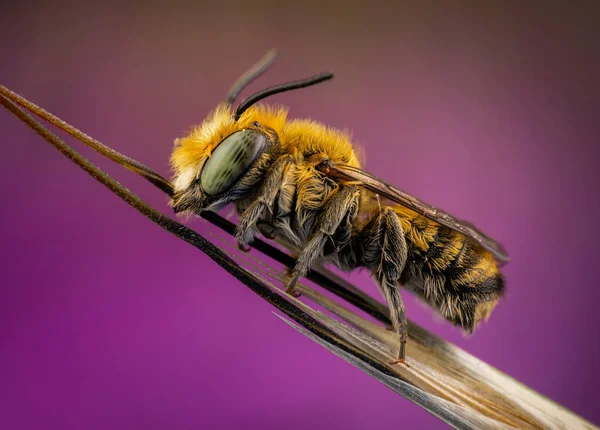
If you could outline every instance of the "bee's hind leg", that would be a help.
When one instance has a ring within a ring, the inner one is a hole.
[[[400,293],[401,285],[399,280],[406,264],[408,251],[405,236],[400,222],[393,209],[384,207],[379,212],[364,229],[361,235],[362,236],[365,264],[376,268],[373,272],[380,290],[388,305],[390,313],[391,329],[398,333],[400,343],[398,357],[392,364],[405,363],[405,345],[407,340],[408,328],[405,307]]]
[[[399,347],[397,359],[391,362],[391,364],[406,364],[405,359],[405,347],[408,335],[408,326],[405,307],[400,292],[401,288],[399,284],[390,282],[386,279],[385,276],[378,276],[378,283],[388,303],[390,311],[390,317],[392,321],[392,325],[391,329],[395,331],[399,337]]]
[[[238,245],[241,250],[247,251],[251,248],[247,245],[253,241],[257,228],[257,223],[267,210],[271,210],[280,190],[287,167],[293,160],[291,156],[287,155],[277,159],[267,173],[264,181],[256,194],[255,199],[241,215],[235,231],[235,235]]]
[[[350,228],[356,214],[359,196],[358,188],[354,186],[343,186],[327,200],[320,213],[316,226],[315,231],[305,247],[301,250],[289,280],[286,285],[286,292],[297,297],[301,295],[293,288],[300,278],[306,275],[311,266],[322,254],[327,241],[331,239],[335,236],[338,240],[337,246],[341,247],[350,240]],[[345,224],[342,229],[345,234],[341,234],[342,238],[337,237],[336,234],[344,222]]]

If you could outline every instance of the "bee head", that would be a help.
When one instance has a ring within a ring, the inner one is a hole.
[[[176,212],[197,212],[209,209],[216,209],[238,199],[248,196],[252,189],[261,178],[261,170],[268,162],[269,154],[278,144],[284,128],[287,116],[287,109],[265,107],[256,104],[262,99],[280,93],[314,85],[332,78],[333,74],[329,72],[323,73],[304,79],[270,87],[256,93],[244,100],[233,110],[232,105],[237,97],[244,88],[271,65],[276,55],[273,49],[256,65],[243,75],[232,87],[226,99],[203,124],[186,137],[175,141],[176,146],[171,157],[171,165],[175,174],[173,178],[173,198],[171,204]]]
[[[270,147],[277,135],[271,128],[266,130],[257,122],[253,122],[250,127],[233,132],[220,141],[202,163],[190,166],[182,170],[175,181],[176,186],[172,204],[174,212],[190,211],[197,212],[202,210],[216,208],[242,197],[255,182],[253,178],[243,179],[260,158]]]

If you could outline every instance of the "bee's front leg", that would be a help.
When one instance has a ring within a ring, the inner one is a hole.
[[[280,190],[287,167],[293,162],[293,158],[288,154],[277,159],[266,175],[265,179],[256,194],[255,199],[245,211],[241,215],[235,233],[236,240],[240,249],[246,251],[250,249],[248,245],[254,238],[256,231],[256,224],[266,211],[271,209]]]
[[[357,186],[341,186],[341,188],[328,199],[325,203],[320,214],[313,233],[306,246],[301,250],[286,287],[286,292],[297,297],[301,295],[293,289],[299,278],[305,276],[313,263],[322,255],[325,244],[336,232],[344,220],[353,221],[347,219],[350,212],[352,219],[355,215],[359,197],[359,192]]]

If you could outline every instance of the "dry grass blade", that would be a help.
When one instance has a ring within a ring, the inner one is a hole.
[[[373,376],[390,388],[457,428],[472,428],[567,429],[598,429],[594,425],[457,347],[437,337],[409,321],[409,340],[407,344],[407,359],[409,367],[389,364],[396,358],[397,336],[382,325],[371,322],[346,307],[305,285],[300,285],[299,290],[315,304],[338,316],[341,321],[315,309],[294,298],[289,300],[337,334],[349,344],[357,348],[378,364],[374,366],[308,332],[302,327],[286,319],[290,325],[357,367]],[[263,281],[283,294],[286,277],[279,271],[258,260],[239,254],[232,249],[235,259],[245,260],[244,266],[251,266],[254,273],[262,273]],[[382,311],[387,308],[384,304],[377,302]]]
[[[456,347],[436,337],[410,322],[407,356],[410,367],[389,364],[395,357],[397,337],[380,325],[371,322],[339,303],[304,285],[299,286],[303,296],[330,313],[318,310],[286,294],[281,288],[286,279],[283,272],[248,254],[243,254],[234,249],[227,253],[197,233],[155,210],[103,172],[18,108],[13,102],[21,105],[45,119],[53,118],[61,123],[66,124],[40,108],[0,86],[0,102],[3,106],[119,197],[161,227],[201,250],[222,267],[283,313],[287,323],[309,337],[455,428],[495,428],[596,429],[592,424]],[[387,310],[385,306],[321,267],[311,272],[308,278],[383,322],[387,322]],[[256,241],[255,248],[285,265],[293,265],[293,259],[265,242]],[[135,169],[142,170],[149,181],[168,194],[171,184],[155,172],[138,163]],[[203,213],[203,217],[231,234],[233,224],[213,213]],[[89,144],[83,136],[103,151],[107,148],[70,126],[69,130],[84,143]],[[121,155],[112,149],[108,157],[116,161]],[[232,247],[230,241],[225,241],[224,247]]]

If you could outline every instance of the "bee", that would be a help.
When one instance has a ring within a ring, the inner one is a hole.
[[[331,79],[333,74],[327,72],[305,79],[274,86],[255,93],[234,107],[235,100],[241,91],[273,63],[275,52],[271,51],[232,86],[227,98],[197,127],[186,136],[177,139],[170,159],[174,192],[170,203],[177,214],[197,214],[209,210],[216,211],[232,203],[239,217],[235,235],[239,248],[247,251],[258,233],[286,245],[298,257],[286,285],[286,292],[298,296],[294,286],[315,264],[330,263],[346,271],[363,268],[370,271],[388,305],[393,330],[399,335],[399,347],[396,363],[405,363],[405,346],[407,339],[407,318],[400,290],[405,289],[417,295],[450,322],[471,334],[482,320],[487,320],[504,292],[505,282],[499,267],[510,259],[503,247],[468,222],[460,220],[405,193],[362,169],[355,148],[348,133],[309,119],[289,119],[286,107],[263,105],[260,101],[273,95],[314,85]]]

